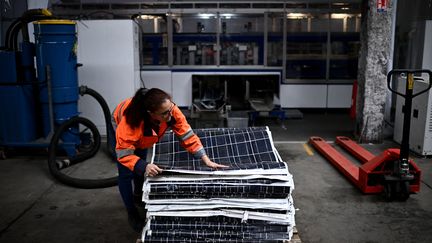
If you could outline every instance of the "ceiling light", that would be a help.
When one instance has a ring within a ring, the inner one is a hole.
[[[138,17],[142,19],[149,20],[159,18],[158,16],[148,15],[141,15]]]
[[[342,19],[350,17],[348,14],[334,13],[336,14],[331,14],[331,18],[334,19]]]
[[[287,16],[287,18],[292,19],[299,19],[306,18],[307,16],[306,14],[300,13],[288,13]]]
[[[199,17],[203,19],[208,19],[212,17],[216,17],[215,16],[214,14],[206,13],[202,13],[198,14]]]
[[[231,19],[234,15],[235,14],[226,13],[224,14],[220,14],[220,16],[227,19]]]

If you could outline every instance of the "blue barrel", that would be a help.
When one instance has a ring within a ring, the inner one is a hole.
[[[46,67],[49,66],[51,77],[51,83],[54,123],[56,126],[73,117],[78,115],[78,96],[77,65],[76,46],[77,42],[76,33],[76,23],[69,20],[42,20],[34,23],[38,80],[40,83],[40,100],[42,104],[43,127],[43,131],[45,138],[51,130],[50,123],[48,88],[46,81]]]
[[[11,86],[0,86],[0,103],[2,106],[2,115],[0,115],[0,145],[18,145],[28,143],[36,139],[37,139],[35,118],[33,86],[31,85],[17,85]]]

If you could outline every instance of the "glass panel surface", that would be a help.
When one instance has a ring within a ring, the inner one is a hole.
[[[152,65],[168,65],[168,52],[167,48],[168,44],[167,33],[167,28],[166,17],[146,15],[142,15],[141,17],[137,18],[137,22],[140,26],[142,32],[141,45],[141,63],[143,66]]]
[[[221,22],[221,35],[220,39],[221,47],[221,58],[220,65],[263,65],[263,34],[264,14],[245,14],[241,15],[237,14],[220,14]]]
[[[217,42],[216,38],[217,26],[217,14],[178,14],[173,17],[174,24],[173,31],[173,65],[216,65],[217,50],[216,46]]]
[[[286,72],[286,77],[288,80],[292,79],[296,80],[300,79],[304,79],[308,80],[313,79],[326,79],[327,38],[329,26],[328,14],[295,13],[289,13],[287,16],[287,49]]]
[[[360,27],[360,16],[355,14],[331,14],[331,29],[330,46],[331,44],[330,56],[329,79],[333,80],[342,79],[348,79],[352,80],[357,78],[358,58],[360,47],[360,39],[359,35]]]
[[[268,13],[268,20],[267,25],[268,33],[267,64],[269,66],[275,66],[282,67],[283,63],[283,14],[279,13]]]

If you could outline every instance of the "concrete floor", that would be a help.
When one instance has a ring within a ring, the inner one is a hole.
[[[269,125],[277,148],[282,158],[289,164],[289,168],[294,177],[295,186],[294,197],[297,227],[302,242],[432,242],[432,159],[414,158],[424,174],[420,193],[413,195],[405,202],[387,202],[379,195],[364,195],[341,175],[334,167],[312,149],[314,154],[310,155],[305,151],[304,144],[310,136],[320,136],[327,140],[333,140],[336,135],[351,135],[353,126],[346,114],[306,113],[303,119],[284,121],[285,129],[273,120],[262,119],[257,121],[257,125]],[[45,155],[10,154],[8,159],[0,161],[0,242],[135,242],[139,236],[129,228],[121,200],[117,188],[87,190],[68,187],[54,180],[48,171]],[[96,157],[74,168],[70,173],[84,177],[89,175],[106,176],[115,173],[115,167],[103,153],[99,153]],[[378,145],[365,145],[372,153],[378,153],[386,148],[395,146],[390,140]]]

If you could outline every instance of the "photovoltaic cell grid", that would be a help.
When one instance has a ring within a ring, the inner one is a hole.
[[[237,218],[231,218],[222,216],[200,217],[177,217],[176,222],[171,222],[171,217],[157,216],[152,219],[152,222],[150,229],[153,230],[203,230],[226,231],[244,231],[267,232],[276,230],[278,231],[282,231],[286,230],[286,225],[270,224],[266,222],[258,220],[250,220],[246,223]]]
[[[288,231],[289,226],[281,224],[273,224],[260,220],[249,220],[243,223],[242,219],[221,216],[209,217],[178,217],[174,223],[171,217],[163,217],[157,216],[151,219],[149,230],[152,234],[147,234],[145,238],[145,242],[284,242],[281,240],[290,238]]]
[[[246,220],[241,217],[234,217],[223,215],[210,215],[204,218],[198,210],[197,216],[184,216],[183,212],[179,212],[180,215],[175,217],[169,217],[162,215],[156,215],[149,219],[145,228],[145,232],[142,239],[145,242],[286,242],[286,240],[291,238],[292,234],[293,225],[288,224],[281,222],[271,222],[266,220],[250,218]]]
[[[254,169],[285,169],[284,174],[288,174],[285,163],[281,161],[272,143],[269,129],[261,127],[259,128],[246,128],[200,129],[195,131],[200,138],[210,158],[215,161],[219,161],[230,166],[228,170],[232,171],[237,170],[250,171]],[[150,188],[145,191],[147,196],[144,200],[173,199],[216,198],[287,198],[290,192],[292,183],[280,183],[277,179],[269,180],[249,180],[234,180],[218,179],[213,177],[213,180],[204,182],[188,181],[179,182],[172,181],[165,183],[156,182],[151,178],[145,182],[145,187]],[[172,132],[162,139],[162,141],[156,145],[154,160],[157,165],[167,169],[176,171],[180,170],[187,171],[202,171],[211,169],[202,164],[202,160],[197,160],[182,148]]]
[[[285,163],[281,162],[276,153],[270,137],[268,128],[245,128],[201,129],[194,130],[200,139],[210,159],[215,162],[230,166],[227,170],[273,169],[279,169],[286,168]],[[204,171],[211,171],[211,168],[204,165],[200,159],[196,159],[189,153],[183,149],[173,132],[167,132],[161,140],[155,147],[155,154],[153,159],[157,165],[166,170],[181,170]]]
[[[270,131],[266,128],[251,128],[241,129],[223,128],[221,129],[206,129],[194,130],[202,142],[210,159],[218,163],[229,165],[229,169],[216,174],[207,174],[210,169],[203,165],[202,160],[197,160],[183,149],[172,132],[166,134],[160,143],[155,146],[153,159],[154,163],[166,170],[181,173],[163,173],[161,177],[147,178],[143,188],[143,198],[146,203],[148,219],[141,238],[145,242],[283,242],[290,239],[295,222],[294,217],[295,212],[292,200],[291,193],[293,186],[292,178],[285,163],[281,161],[280,157],[273,145]],[[199,173],[194,175],[188,174],[193,171]],[[242,173],[230,173],[236,171],[242,171]]]
[[[216,179],[215,180],[195,181],[171,181],[167,182],[153,181],[146,181],[149,185],[149,199],[169,199],[192,198],[210,198],[214,197],[219,198],[287,198],[290,193],[291,186],[289,182],[281,182],[277,180],[265,179]]]
[[[214,197],[219,198],[287,198],[290,192],[290,187],[286,185],[284,186],[262,185],[255,185],[246,180],[241,184],[230,184],[222,182],[216,183],[212,182],[202,183],[171,183],[163,185],[152,184],[150,188],[149,199],[166,199],[173,198],[171,199],[190,198],[210,198]]]

